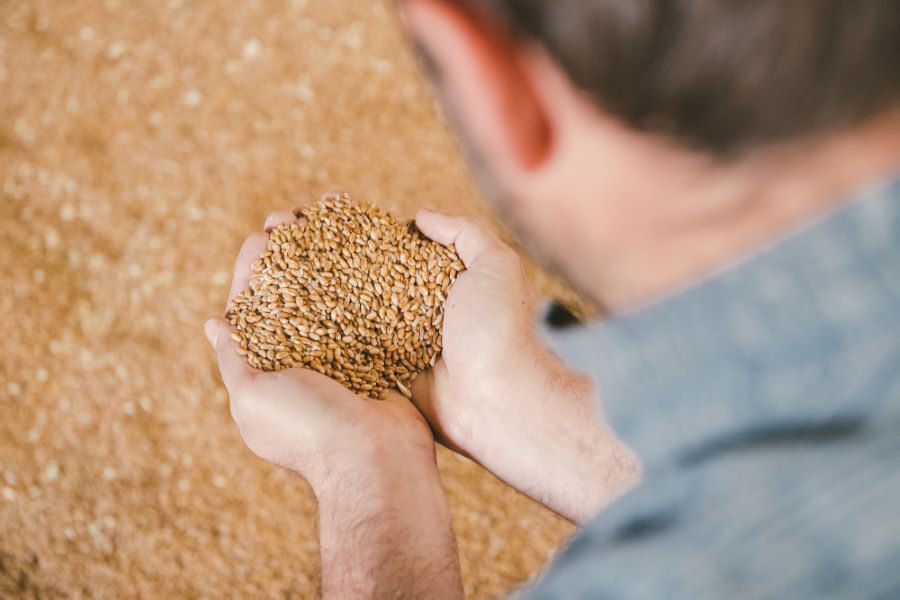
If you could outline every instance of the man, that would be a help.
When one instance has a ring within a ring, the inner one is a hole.
[[[604,322],[550,334],[555,354],[543,345],[534,324],[534,302],[515,253],[468,220],[421,211],[416,222],[427,237],[456,247],[466,266],[446,301],[443,358],[413,386],[413,405],[393,392],[381,401],[364,400],[318,374],[298,370],[273,374],[254,372],[236,352],[225,320],[206,324],[242,435],[253,452],[306,476],[320,501],[323,592],[328,597],[460,597],[461,587],[451,528],[434,461],[433,437],[475,460],[510,484],[583,527],[541,580],[522,594],[533,598],[664,597],[899,597],[900,577],[900,288],[900,18],[895,0],[797,2],[672,0],[408,0],[400,7],[479,174],[503,215],[535,252],[612,315]],[[266,234],[250,236],[237,262],[233,292],[243,288]],[[266,226],[294,217],[277,213]]]

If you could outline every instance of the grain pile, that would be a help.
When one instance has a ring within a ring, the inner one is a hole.
[[[252,366],[269,372],[294,367],[310,368],[340,382],[353,391],[377,398],[386,390],[395,387],[408,396],[413,378],[428,366],[432,366],[440,352],[444,301],[459,272],[464,268],[454,250],[424,238],[412,222],[400,223],[393,215],[373,206],[363,206],[345,194],[324,199],[314,206],[300,210],[306,224],[284,223],[272,229],[266,251],[254,265],[250,287],[233,298],[228,315],[237,332],[232,334]]]

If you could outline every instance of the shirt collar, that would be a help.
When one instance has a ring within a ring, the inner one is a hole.
[[[559,331],[544,330],[550,347],[566,361],[596,377],[602,409],[619,435],[636,449],[649,469],[707,442],[759,428],[816,424],[836,418],[853,418],[876,409],[880,399],[866,396],[866,387],[874,379],[896,371],[900,360],[900,175],[889,182],[863,191],[815,224],[789,236],[738,265],[683,292],[637,312],[615,317],[603,323]]]

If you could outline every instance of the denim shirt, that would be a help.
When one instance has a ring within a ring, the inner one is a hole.
[[[900,176],[862,192],[824,218],[726,271],[655,305],[585,328],[546,332],[549,345],[571,364],[594,375],[599,388],[598,407],[622,439],[638,452],[646,469],[643,483],[593,520],[571,540],[542,579],[521,594],[528,598],[900,598]]]

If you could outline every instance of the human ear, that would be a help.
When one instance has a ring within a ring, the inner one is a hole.
[[[480,160],[486,161],[493,172],[529,171],[538,167],[548,154],[552,141],[549,121],[534,87],[535,83],[525,63],[527,56],[522,44],[483,14],[443,0],[406,0],[401,7],[408,28],[432,70],[436,87],[455,123]]]

